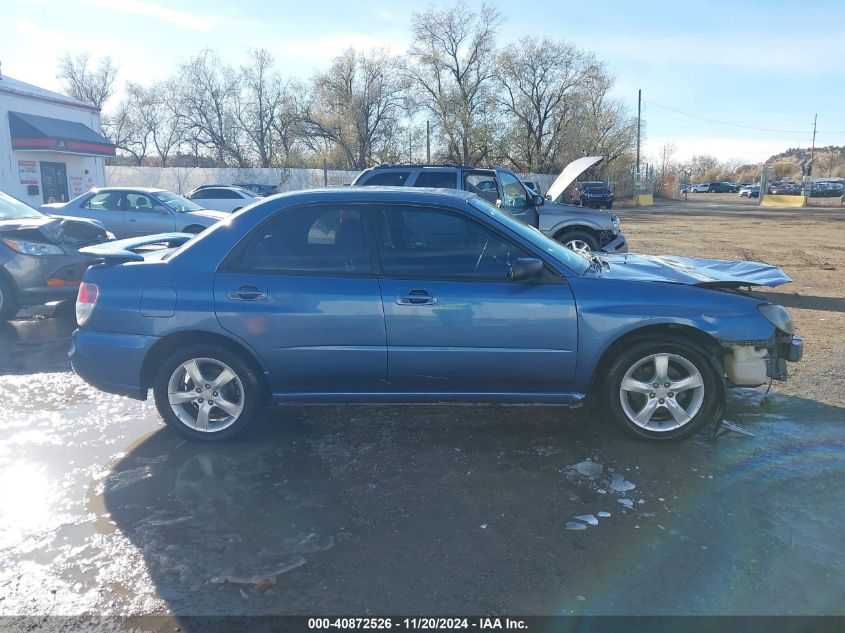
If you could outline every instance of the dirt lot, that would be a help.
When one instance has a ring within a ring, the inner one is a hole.
[[[633,252],[761,261],[782,267],[794,282],[764,295],[792,310],[798,334],[804,338],[806,347],[804,361],[791,367],[793,373],[790,381],[774,385],[777,391],[840,406],[845,405],[845,208],[770,209],[758,207],[754,201],[738,200],[731,194],[691,195],[688,201],[659,202],[653,209],[618,211]]]

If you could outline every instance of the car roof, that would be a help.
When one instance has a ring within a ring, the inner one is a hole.
[[[378,201],[382,200],[400,203],[418,203],[422,204],[440,202],[449,204],[466,201],[474,195],[466,191],[454,189],[423,188],[394,186],[370,186],[366,187],[336,187],[295,191],[276,194],[264,199],[277,201],[283,200],[291,204],[326,201],[335,202],[357,202]]]

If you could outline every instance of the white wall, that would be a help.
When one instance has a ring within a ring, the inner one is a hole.
[[[57,152],[13,151],[11,147],[8,112],[20,112],[82,123],[94,130],[101,133],[100,117],[98,113],[90,111],[0,92],[0,189],[36,207],[43,203],[39,161],[65,163],[68,181],[68,193],[71,198],[93,187],[105,185],[105,164],[103,158]],[[35,160],[39,192],[38,196],[27,196],[27,185],[20,183],[19,161]]]

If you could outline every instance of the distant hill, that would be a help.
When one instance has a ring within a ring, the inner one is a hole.
[[[814,151],[814,160],[812,175],[817,178],[822,177],[845,177],[845,146],[827,146],[825,147],[816,147]],[[772,167],[777,177],[798,177],[801,173],[799,166],[799,161],[810,157],[810,148],[790,148],[784,152],[772,156],[765,162]]]
[[[807,147],[803,148],[791,148],[779,154],[774,155],[767,159],[766,164],[780,160],[791,160],[799,161],[810,156],[810,148]],[[845,160],[845,146],[827,146],[825,147],[816,147],[814,154],[817,159],[820,154],[832,153],[841,155]]]

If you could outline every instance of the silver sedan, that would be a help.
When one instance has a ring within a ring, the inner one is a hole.
[[[94,189],[66,203],[43,204],[40,209],[47,213],[88,218],[100,221],[106,229],[119,238],[142,236],[160,233],[180,232],[199,233],[230,214],[203,209],[200,205],[170,191],[151,188],[108,187]]]

